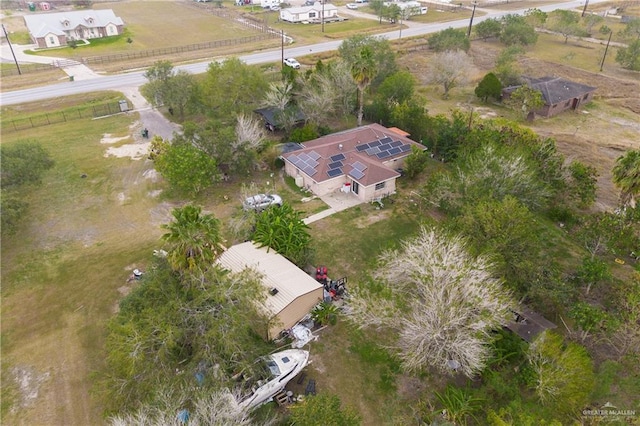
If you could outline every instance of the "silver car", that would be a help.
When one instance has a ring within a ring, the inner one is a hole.
[[[246,198],[243,203],[243,208],[245,211],[249,211],[253,210],[257,211],[261,211],[271,206],[282,206],[282,198],[275,194],[258,194],[253,196]]]

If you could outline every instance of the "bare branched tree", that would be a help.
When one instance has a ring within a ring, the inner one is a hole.
[[[436,54],[431,62],[431,66],[428,72],[428,81],[433,84],[438,84],[443,86],[444,91],[443,98],[447,98],[451,89],[466,83],[468,76],[473,64],[469,56],[464,51],[458,50],[456,51],[447,51]]]
[[[502,286],[501,282],[492,276],[492,264],[484,257],[475,258],[468,254],[463,239],[439,234],[433,229],[423,228],[417,238],[402,242],[401,249],[388,251],[381,255],[375,279],[383,286],[383,291],[356,290],[351,302],[350,316],[362,327],[389,328],[397,333],[399,339],[394,346],[402,360],[405,368],[410,371],[417,371],[430,366],[444,373],[459,370],[470,378],[484,367],[489,356],[490,332],[506,322],[510,314],[511,296]]]
[[[302,87],[301,91],[298,96],[298,103],[305,116],[309,121],[318,125],[328,125],[330,118],[335,114],[335,107],[340,95],[330,75],[323,73],[317,73],[313,75],[313,80],[305,83]]]
[[[291,100],[293,95],[293,84],[288,81],[283,82],[272,83],[269,89],[266,93],[262,104],[267,107],[272,107],[283,112]]]
[[[237,116],[236,130],[235,128],[236,138],[233,144],[234,150],[241,146],[247,147],[250,149],[256,149],[260,148],[265,138],[264,128],[259,120],[250,116],[243,114]]]
[[[137,412],[117,416],[110,419],[110,425],[115,426],[153,426],[157,425],[176,426],[183,426],[187,423],[191,426],[211,425],[218,426],[248,426],[253,424],[248,413],[241,410],[234,395],[229,391],[225,389],[193,399],[187,397],[185,392],[161,391],[157,397],[155,404],[142,406]],[[189,405],[190,409],[186,409]]]
[[[339,61],[331,67],[330,73],[334,88],[339,95],[336,106],[338,115],[347,115],[352,113],[355,106],[357,88],[353,80],[349,66],[345,61]]]

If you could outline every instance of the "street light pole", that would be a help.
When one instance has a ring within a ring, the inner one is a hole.
[[[472,15],[470,19],[469,27],[468,28],[467,37],[469,38],[471,33],[472,25],[474,17],[477,4],[477,2],[475,1],[471,4],[473,4],[473,8]]]

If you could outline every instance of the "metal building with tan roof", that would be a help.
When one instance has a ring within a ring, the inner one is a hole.
[[[266,295],[266,299],[263,305],[269,318],[265,331],[259,331],[269,340],[277,338],[283,330],[289,329],[310,312],[315,305],[322,301],[323,295],[323,286],[313,278],[283,256],[273,250],[266,247],[260,247],[251,240],[228,248],[218,259],[217,263],[224,268],[236,273],[241,272],[247,268],[251,268],[261,274],[261,281]]]

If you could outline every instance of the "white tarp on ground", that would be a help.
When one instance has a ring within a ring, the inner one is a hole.
[[[318,336],[313,335],[312,331],[307,327],[301,324],[297,324],[291,328],[291,334],[295,339],[291,347],[300,349],[310,342],[317,340]]]

